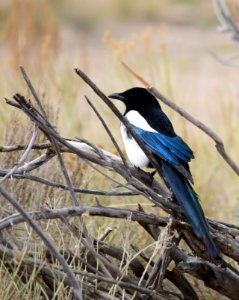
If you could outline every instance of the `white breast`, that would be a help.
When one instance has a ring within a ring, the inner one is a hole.
[[[147,167],[149,163],[149,160],[140,147],[132,137],[127,135],[127,130],[123,124],[121,124],[121,133],[125,148],[128,157],[130,161],[134,166],[139,167]],[[131,124],[147,131],[154,132],[156,132],[147,122],[137,111],[130,111],[124,116],[128,119]]]
[[[131,138],[128,137],[126,128],[125,127],[122,123],[121,126],[121,133],[125,148],[128,158],[133,165],[137,167],[147,167],[149,163],[149,161],[147,157],[142,150],[138,145],[135,140],[131,137]]]

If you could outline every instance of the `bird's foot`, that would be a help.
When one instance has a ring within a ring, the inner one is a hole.
[[[154,175],[155,175],[157,171],[155,170],[152,172],[146,172],[149,177],[149,183],[151,186],[154,180]]]
[[[142,178],[147,184],[151,186],[153,182],[154,178],[154,174],[155,175],[157,171],[155,170],[152,172],[147,172],[142,169],[138,167],[134,167],[138,170],[137,171],[141,172],[142,176]]]
[[[153,180],[155,173],[156,175],[157,170],[152,171],[154,172],[149,172],[150,178],[151,176]]]

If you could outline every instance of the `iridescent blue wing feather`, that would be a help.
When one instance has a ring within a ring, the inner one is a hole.
[[[144,142],[149,149],[155,154],[159,155],[161,158],[175,166],[183,166],[180,161],[187,163],[194,158],[192,150],[188,146],[182,139],[178,136],[171,137],[157,132],[146,131],[136,126],[132,126],[134,130],[140,137]]]
[[[132,126],[136,133],[144,142],[150,151],[161,158],[161,164],[165,180],[169,185],[178,202],[181,206],[190,224],[192,225],[197,236],[203,239],[209,251],[213,257],[219,257],[219,253],[217,248],[209,233],[209,229],[199,202],[197,195],[188,181],[188,174],[185,168],[190,160],[194,158],[193,152],[185,142],[178,136],[171,137],[157,132],[147,131],[133,125]]]

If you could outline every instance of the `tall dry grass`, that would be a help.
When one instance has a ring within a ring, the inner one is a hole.
[[[18,65],[25,65],[41,97],[47,105],[52,121],[66,137],[78,136],[87,139],[113,152],[113,146],[95,116],[84,100],[85,93],[94,101],[117,138],[120,142],[119,125],[115,118],[74,74],[73,67],[82,66],[106,93],[123,90],[139,84],[120,67],[120,60],[126,61],[164,93],[215,130],[224,140],[228,151],[237,159],[239,146],[238,127],[239,104],[238,99],[238,69],[229,69],[212,59],[204,48],[209,47],[226,55],[231,48],[224,45],[224,38],[218,38],[216,31],[201,29],[196,30],[162,26],[147,26],[143,24],[140,29],[135,28],[122,34],[115,34],[108,30],[98,36],[92,33],[92,39],[84,33],[62,28],[48,1],[22,1],[12,0],[4,33],[5,45],[1,47],[0,97],[9,96],[18,91],[28,94],[23,81],[18,73]],[[238,179],[217,153],[213,143],[201,132],[172,111],[162,105],[172,120],[177,131],[187,142],[195,152],[196,159],[192,164],[192,170],[195,180],[195,187],[202,201],[202,205],[207,216],[224,221],[238,223],[238,202],[239,196]],[[157,246],[137,225],[127,221],[91,218],[84,216],[90,231],[99,237],[108,225],[114,229],[108,239],[124,248],[128,261],[135,255],[129,243],[137,245],[141,249],[151,244],[144,252],[149,256],[153,255]],[[29,210],[71,205],[70,198],[67,192],[24,181],[9,180],[8,188],[17,195],[22,205]],[[43,289],[37,278],[37,267],[25,284],[20,280],[18,270],[10,274],[5,266],[1,265],[0,299],[16,299],[20,297],[27,299],[39,299]],[[1,144],[28,143],[31,129],[26,119],[8,107],[2,101],[0,113]],[[66,156],[66,161],[72,176],[74,185],[85,188],[109,189],[110,183],[73,156]],[[30,251],[36,260],[46,259],[42,244],[27,225],[18,225],[8,233],[22,249],[22,256],[14,258],[20,265],[25,253]],[[80,251],[77,240],[65,229],[58,220],[40,223],[60,248],[73,248],[77,256]],[[141,198],[125,197],[110,198],[100,197],[99,201],[107,206],[135,208]],[[36,171],[37,175],[61,182],[63,178],[55,160],[48,165]],[[17,160],[16,155],[1,154],[1,165],[11,167]],[[217,296],[198,283],[198,288],[207,299],[216,299]],[[1,217],[7,216],[13,209],[1,199]],[[68,299],[69,291],[58,285],[55,292],[62,299]],[[95,204],[95,198],[88,195],[79,195],[83,204]],[[155,211],[151,204],[141,199],[142,206],[148,211]],[[121,25],[122,31],[129,28]],[[79,221],[76,217],[74,221],[77,226]]]
[[[9,58],[10,67],[14,70],[24,62],[27,66],[30,64],[34,64],[39,71],[50,63],[50,59],[55,59],[57,52],[59,49],[59,34],[60,32],[59,27],[53,13],[52,8],[47,0],[36,1],[26,0],[22,1],[16,0],[10,0],[9,15],[7,19],[5,31],[5,41],[8,47],[8,51],[10,52]]]

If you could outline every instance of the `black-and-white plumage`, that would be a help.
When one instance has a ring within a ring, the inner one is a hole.
[[[176,134],[170,121],[166,115],[162,110],[156,98],[144,88],[133,88],[121,93],[116,93],[109,96],[111,98],[120,100],[125,104],[126,108],[124,115],[131,124],[132,128],[148,149],[153,154],[159,165],[160,169],[160,173],[167,184],[171,189],[177,201],[183,209],[186,217],[196,233],[204,242],[212,256],[216,258],[220,257],[219,252],[209,233],[209,229],[196,193],[190,183],[192,179],[188,163],[194,158],[193,152],[185,142]],[[132,164],[137,167],[146,167],[150,166],[149,160],[122,123],[121,125],[121,132],[127,155]]]
[[[134,166],[143,168],[144,167],[148,167],[149,165],[149,160],[145,154],[136,142],[132,137],[124,125],[121,122],[121,133],[127,155],[130,161]],[[125,116],[131,124],[144,130],[151,132],[156,132],[148,123],[138,112],[134,110],[129,110],[125,115]]]

